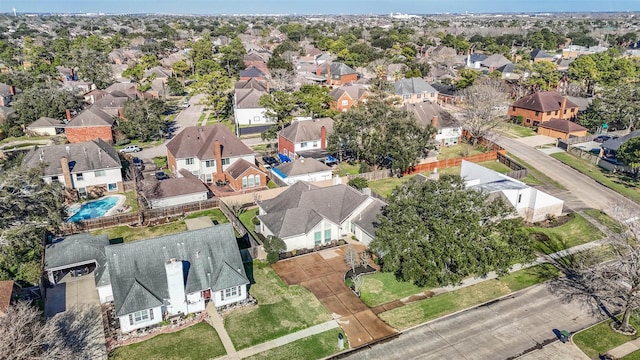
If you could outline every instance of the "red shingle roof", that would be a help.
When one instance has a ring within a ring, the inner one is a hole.
[[[576,123],[569,120],[563,119],[552,119],[542,123],[538,126],[540,127],[558,131],[569,134],[570,133],[580,131],[584,131],[588,129]]]
[[[512,106],[514,107],[537,111],[546,112],[551,111],[560,110],[562,106],[562,102],[565,98],[556,92],[554,91],[548,91],[544,92],[540,92],[529,95],[522,98],[513,103]],[[578,108],[578,105],[567,99],[565,109]]]
[[[11,302],[11,298],[13,290],[13,285],[14,283],[11,279],[6,281],[0,281],[0,316],[5,315]]]

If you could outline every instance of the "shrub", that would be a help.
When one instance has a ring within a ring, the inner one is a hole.
[[[131,142],[132,141],[126,138],[124,139],[119,140],[116,142],[116,146],[120,146],[130,144]]]
[[[366,179],[357,177],[357,178],[350,179],[348,182],[348,185],[355,188],[356,189],[360,190],[364,188],[368,187],[368,182]]]
[[[270,235],[265,239],[263,244],[265,252],[267,253],[267,261],[272,264],[278,261],[280,252],[286,249],[286,245],[284,241],[277,237]]]
[[[361,162],[360,164],[359,173],[366,173],[370,171],[370,167],[365,162]]]

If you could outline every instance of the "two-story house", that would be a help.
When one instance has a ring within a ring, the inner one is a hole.
[[[524,97],[514,102],[508,109],[508,116],[512,121],[521,118],[523,126],[534,127],[552,119],[559,119],[570,120],[575,118],[578,114],[579,106],[558,93],[554,91],[546,91],[532,94]]]
[[[259,99],[264,95],[268,95],[268,88],[266,84],[254,79],[244,80],[236,82],[234,93],[234,117],[236,125],[250,125],[269,124],[274,122],[265,115],[266,110],[263,106],[259,105]]]
[[[327,146],[327,137],[333,130],[333,119],[329,118],[316,118],[318,119],[298,120],[294,121],[278,133],[278,152],[288,157],[292,160],[302,157],[321,158],[325,156],[325,150]]]
[[[418,103],[428,101],[436,103],[438,99],[438,91],[421,78],[413,77],[415,78],[406,78],[396,81],[394,85],[395,94],[402,98],[402,103],[405,104]]]
[[[87,142],[66,144],[41,147],[34,147],[24,158],[22,164],[27,167],[35,167],[44,165],[43,180],[48,183],[60,183],[69,191],[75,192],[80,196],[85,196],[89,194],[101,194],[107,192],[123,192],[122,167],[117,151],[109,144],[99,138]]]
[[[212,126],[201,126],[187,127],[167,143],[167,149],[168,165],[172,173],[180,177],[180,169],[185,169],[197,177],[203,182],[209,184],[219,181],[228,182],[232,189],[236,191],[258,188],[266,186],[266,174],[255,165],[255,152],[247,146],[224,125],[219,124]]]
[[[462,134],[462,124],[452,115],[436,103],[427,102],[423,103],[408,104],[404,105],[403,109],[412,113],[416,119],[417,123],[423,126],[433,126],[437,132],[434,135],[434,139],[437,146],[452,146],[460,143]]]
[[[67,139],[70,143],[74,143],[85,142],[93,139],[98,138],[108,142],[113,142],[113,131],[114,117],[101,110],[95,105],[81,112],[70,120],[65,126],[65,132]]]
[[[365,103],[370,94],[366,87],[359,85],[346,85],[348,86],[337,87],[331,90],[328,94],[333,99],[330,103],[330,108],[337,111],[343,112],[347,111],[352,107],[362,103]]]
[[[354,82],[358,79],[358,75],[356,71],[347,65],[343,63],[337,62],[331,63],[325,63],[319,66],[319,67],[316,71],[316,75],[326,78],[326,84],[329,85],[339,85],[337,86],[348,84]]]

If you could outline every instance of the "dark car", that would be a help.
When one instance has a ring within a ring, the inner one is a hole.
[[[600,135],[593,139],[594,142],[602,143],[612,138],[608,135]]]
[[[162,171],[157,171],[155,174],[156,179],[159,181],[169,179],[168,175]]]
[[[263,162],[271,167],[274,167],[278,165],[279,164],[278,160],[274,157],[270,156],[263,156],[262,159]]]
[[[145,166],[143,160],[137,157],[133,157],[132,164],[133,162],[133,166],[140,170],[144,170]]]

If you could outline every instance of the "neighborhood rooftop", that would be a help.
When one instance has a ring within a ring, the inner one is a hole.
[[[213,126],[197,126],[187,127],[177,135],[167,144],[167,148],[170,153],[177,158],[183,158],[196,157],[201,160],[210,159],[215,159],[214,150],[214,144],[217,140],[221,145],[221,151],[222,157],[233,157],[253,154],[254,152],[230,131],[226,126],[218,124]]]

